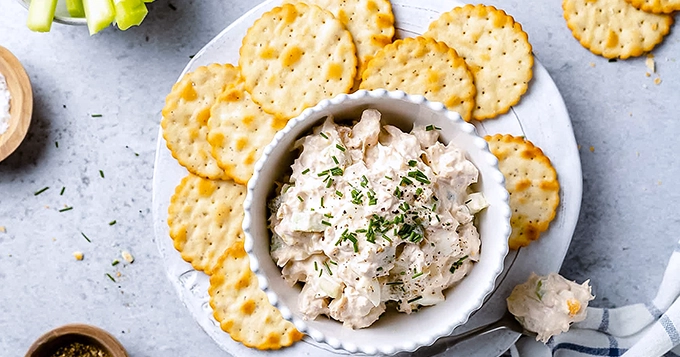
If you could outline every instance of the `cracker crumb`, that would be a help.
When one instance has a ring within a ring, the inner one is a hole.
[[[658,77],[654,79],[654,84],[658,85],[662,82],[661,78]]]
[[[116,272],[116,277],[120,277],[123,275],[119,272]]]
[[[645,75],[646,77],[650,77],[652,75],[648,72],[646,72]]]
[[[596,151],[595,150],[594,146],[590,146],[589,150],[592,152]]]
[[[658,181],[657,184],[657,185],[661,186],[659,185],[662,185],[662,181]]]
[[[576,147],[580,150],[582,146],[580,144]]]
[[[0,226],[0,233],[6,233],[6,227],[4,226]]]
[[[655,63],[653,55],[649,54],[646,59],[645,62],[646,67],[652,72],[650,73],[655,73]]]
[[[594,62],[590,62],[589,65],[589,66],[594,68],[596,65]]]
[[[83,253],[79,251],[76,251],[72,253],[73,257],[78,261],[82,261],[84,257],[84,255]]]
[[[134,262],[134,258],[127,250],[123,250],[121,253],[122,258],[127,262],[129,263],[133,263]]]

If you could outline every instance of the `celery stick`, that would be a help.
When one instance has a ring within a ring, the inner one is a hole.
[[[85,14],[82,0],[66,0],[66,6],[69,13],[72,17],[85,17]]]
[[[34,0],[30,2],[27,23],[27,27],[33,31],[42,32],[46,32],[50,31],[54,16],[57,3],[57,0]]]
[[[115,12],[112,0],[83,0],[83,3],[89,31],[90,35],[97,33],[111,24],[115,18]]]
[[[144,19],[148,12],[144,1],[140,0],[114,0],[116,15],[116,21],[117,25],[120,30],[125,30],[132,26],[138,26]]]

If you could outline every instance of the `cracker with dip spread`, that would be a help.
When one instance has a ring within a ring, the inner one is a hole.
[[[344,24],[351,34],[356,47],[358,60],[358,70],[356,75],[355,88],[357,88],[367,64],[378,50],[391,43],[395,32],[394,25],[394,17],[389,0],[304,0],[303,2],[316,5],[329,11]],[[296,0],[285,0],[284,3],[292,3]]]
[[[680,10],[680,0],[625,0],[637,8],[644,11],[658,14],[665,13],[669,14],[674,12]]]
[[[169,149],[176,160],[193,174],[210,179],[227,179],[228,177],[220,167],[211,154],[211,147],[207,140],[208,129],[207,125],[210,115],[210,110],[216,99],[228,83],[235,81],[239,75],[238,69],[231,65],[210,64],[198,68],[194,71],[186,74],[174,85],[167,97],[162,113],[161,125],[163,129],[163,136]]]
[[[672,15],[648,13],[638,9],[624,0],[563,0],[562,6],[567,24],[573,35],[582,45],[593,53],[608,58],[617,58],[624,59],[641,55],[652,50],[657,44],[661,43],[664,37],[668,33],[673,22]]]
[[[506,188],[511,196],[509,204],[512,211],[511,222],[512,230],[509,240],[509,249],[517,249],[528,245],[533,241],[538,239],[541,233],[547,230],[550,222],[554,219],[559,201],[559,185],[556,172],[548,158],[543,154],[542,150],[529,141],[522,137],[515,137],[511,135],[495,134],[497,135],[484,137],[489,144],[489,149],[499,160],[499,169],[504,175],[506,182]]]
[[[208,180],[189,173],[176,188],[168,209],[168,218],[169,232],[175,247],[180,253],[183,259],[191,264],[195,269],[203,271],[209,274],[216,265],[218,259],[228,247],[243,239],[243,234],[241,226],[244,213],[243,206],[246,190],[245,186],[231,181],[220,181]]]
[[[322,100],[331,98],[342,93],[348,93],[353,85],[357,70],[356,48],[351,35],[344,25],[329,12],[317,6],[298,2],[293,4],[284,4],[262,15],[247,32],[243,39],[240,51],[239,65],[245,82],[245,88],[251,94],[253,101],[261,105],[264,111],[281,118],[291,118],[300,114],[304,109],[315,105]]]
[[[218,164],[230,178],[239,183],[246,184],[252,175],[254,168],[254,164],[261,155],[262,150],[273,138],[277,131],[286,126],[287,120],[265,113],[260,106],[253,102],[249,94],[245,91],[243,80],[239,78],[236,82],[224,91],[213,106],[208,124],[209,131],[207,139],[212,147],[212,154],[217,160]]]
[[[360,88],[369,90],[381,88],[389,90],[401,90],[410,94],[419,94],[424,96],[429,100],[444,103],[448,109],[458,112],[464,120],[470,121],[475,104],[475,96],[476,92],[473,77],[463,59],[452,49],[442,42],[438,42],[429,38],[418,37],[398,40],[379,51],[369,63],[362,76],[362,82]]]
[[[210,305],[214,312],[214,317],[220,324],[221,328],[235,340],[240,342],[249,347],[253,347],[261,350],[270,349],[277,349],[288,346],[302,338],[303,334],[298,331],[291,322],[284,319],[278,309],[270,304],[266,295],[259,287],[257,278],[250,269],[248,256],[243,246],[243,241],[239,240],[230,245],[220,259],[217,268],[211,276],[209,289]]]
[[[519,102],[520,98],[526,91],[533,74],[532,70],[533,64],[532,48],[521,25],[503,11],[492,6],[480,5],[464,5],[443,14],[429,25],[429,29],[422,35],[445,43],[452,48],[464,59],[473,75],[477,91],[475,99],[476,105],[473,115],[473,119],[480,120],[493,118],[508,111],[511,106]]]

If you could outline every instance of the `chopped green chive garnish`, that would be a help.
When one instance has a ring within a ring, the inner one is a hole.
[[[113,282],[116,282],[114,278],[108,273],[104,274]]]
[[[111,226],[116,224],[117,222],[118,221],[114,220],[110,222],[109,223],[110,227]]]
[[[426,131],[439,130],[441,130],[441,128],[435,126],[431,124],[431,125],[426,126]]]
[[[390,180],[392,180],[392,177],[385,175],[387,176],[383,176],[387,179]]]
[[[376,205],[377,203],[377,198],[375,197],[375,193],[373,190],[369,190],[367,194],[367,195],[369,199],[369,205]]]
[[[342,192],[341,192],[337,190],[335,192],[337,196],[342,197],[343,197],[343,196]]]
[[[382,238],[386,240],[391,243],[392,241],[386,234],[382,234]]]
[[[401,198],[402,196],[402,194],[399,188],[400,187],[395,187],[394,193],[393,193],[395,197]]]
[[[422,299],[422,296],[417,296],[419,297],[416,297],[407,301],[408,304],[409,302],[409,304],[421,299]]]
[[[415,192],[416,195],[418,195],[422,194],[423,190],[422,188],[418,187]]]
[[[334,218],[333,217],[331,214],[327,213],[323,215],[325,216],[324,217],[330,218]]]
[[[417,273],[412,276],[412,279],[415,279],[423,275],[424,274],[421,270],[421,272]]]
[[[368,184],[368,180],[366,176],[364,175],[362,175],[360,185],[365,188],[366,188]]]
[[[91,114],[91,117],[96,118],[104,116],[101,114]]]
[[[342,169],[338,167],[333,167],[335,168],[330,169],[331,174],[334,176],[339,176],[343,174],[343,170]]]
[[[318,175],[318,177],[322,177],[327,175],[331,172],[329,170],[325,170],[321,172]]]
[[[392,282],[387,282],[386,285],[400,285],[405,284],[401,281],[396,281]]]
[[[340,151],[345,152],[346,150],[346,148],[338,144],[336,144],[336,149],[337,147]]]
[[[332,156],[332,158],[333,160],[336,165],[340,163],[339,162],[338,159],[334,156]]]
[[[34,196],[36,196],[44,192],[49,189],[49,187],[45,187],[39,190],[34,193]]]
[[[410,185],[414,182],[406,177],[402,177],[400,183],[400,185]]]
[[[326,184],[326,188],[330,188],[331,187],[333,183],[333,179],[330,179]]]
[[[330,275],[332,276],[333,275],[331,270],[330,267],[329,267],[327,262],[325,262],[323,263],[327,270],[329,274]]]
[[[91,241],[82,231],[81,234],[87,241],[91,243]]]
[[[408,173],[408,176],[413,178],[420,182],[425,184],[429,184],[431,183],[423,172],[419,170],[415,170]]]
[[[409,160],[408,165],[411,167],[415,167],[417,165],[417,161],[415,160]]]
[[[324,225],[328,226],[332,226],[332,224],[330,222],[323,220],[320,222]]]
[[[307,174],[310,170],[308,167],[307,169],[303,170],[302,173],[303,175]]]
[[[402,203],[403,204],[399,205],[399,209],[405,212],[409,210],[410,209],[410,205],[406,202],[402,202]]]
[[[319,277],[321,277],[323,273],[323,269],[319,270]]]
[[[467,255],[454,262],[452,265],[450,269],[450,272],[454,274],[455,270],[461,267],[464,261],[464,260],[468,258],[468,256]]]
[[[357,229],[356,232],[359,233],[366,233],[367,231],[367,229],[363,229],[363,228],[361,229]]]
[[[113,260],[111,264],[113,266],[115,266],[119,264],[119,261],[117,260]]]
[[[64,212],[69,211],[73,209],[73,207],[69,206],[64,208],[63,208],[58,211],[59,212]]]
[[[320,136],[324,137],[322,138],[328,139],[328,136],[322,132],[320,132]]]
[[[362,202],[363,193],[355,189],[354,188],[351,192],[352,199],[352,203],[357,205],[361,205],[363,201]]]
[[[436,211],[437,206],[436,202],[435,205],[434,203],[431,210],[434,212]]]
[[[103,171],[101,170],[99,170],[99,173],[101,177],[102,178],[106,177],[105,176]]]
[[[320,199],[320,206],[323,207],[324,207],[324,199],[323,195]]]
[[[60,192],[60,195],[63,195],[65,190],[65,186],[64,188],[63,186]]]
[[[300,196],[298,194],[297,198],[302,202],[305,200]]]
[[[329,263],[337,266],[338,264],[335,262],[331,260],[329,260]]]
[[[318,265],[316,261],[314,261],[314,267],[315,271],[318,271]]]

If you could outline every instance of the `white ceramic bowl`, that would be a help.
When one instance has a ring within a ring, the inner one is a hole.
[[[463,121],[457,113],[446,110],[443,104],[428,101],[422,96],[412,96],[400,91],[389,92],[384,90],[368,91],[362,90],[349,95],[340,95],[332,99],[322,101],[315,107],[306,109],[300,116],[291,120],[264,150],[262,156],[255,166],[254,175],[250,180],[244,205],[245,215],[243,226],[245,233],[245,246],[250,258],[251,268],[258,277],[260,286],[267,294],[271,303],[280,309],[283,316],[294,323],[297,328],[315,340],[351,352],[391,354],[403,351],[415,351],[419,346],[431,345],[439,337],[452,334],[453,329],[465,323],[473,312],[479,309],[488,295],[493,291],[496,279],[503,269],[503,262],[508,250],[507,239],[510,234],[508,197],[503,176],[497,169],[497,159],[489,152],[487,142],[477,135],[474,126]],[[377,322],[368,328],[355,330],[344,328],[341,323],[324,317],[311,321],[303,321],[298,306],[299,286],[291,287],[283,280],[280,269],[270,257],[267,201],[273,190],[274,182],[281,179],[294,160],[291,150],[293,142],[321,123],[326,116],[331,115],[339,122],[343,119],[358,119],[363,109],[372,108],[381,111],[383,124],[395,125],[408,133],[415,122],[424,125],[433,124],[441,128],[441,142],[453,141],[467,153],[467,157],[479,170],[481,176],[476,188],[482,192],[491,206],[479,214],[477,225],[482,243],[480,260],[458,285],[445,291],[446,300],[434,306],[426,307],[411,315],[388,310]]]
[[[72,17],[68,12],[64,0],[58,0],[56,11],[55,10],[54,22],[71,25],[86,25],[87,23],[85,17]],[[30,0],[16,0],[21,4],[22,4],[27,10],[30,4]]]

